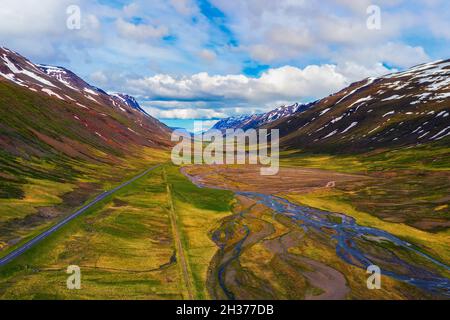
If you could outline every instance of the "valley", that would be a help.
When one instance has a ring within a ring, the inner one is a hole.
[[[100,203],[47,238],[7,266],[0,269],[0,298],[5,299],[17,298],[26,299],[177,299],[187,298],[206,299],[208,295],[205,285],[208,265],[216,249],[215,245],[208,237],[208,230],[229,214],[228,206],[232,199],[232,193],[199,189],[192,185],[178,173],[177,168],[166,166],[151,171],[147,175],[121,190],[112,198]],[[68,265],[79,265],[82,273],[82,290],[67,290],[66,285],[66,269]],[[176,216],[176,227],[179,233],[173,231],[170,217],[172,208]],[[187,270],[184,270],[179,258],[181,254],[186,258]],[[193,196],[205,198],[201,205]],[[179,252],[178,239],[182,245],[183,254]],[[171,192],[166,188],[169,184]],[[187,278],[183,272],[188,272]]]
[[[444,262],[449,261],[448,232],[428,232],[395,222],[383,221],[368,213],[359,211],[334,198],[327,181],[333,178],[337,191],[342,183],[372,180],[356,174],[343,174],[320,169],[290,168],[285,172],[282,167],[281,174],[290,180],[289,187],[259,178],[259,182],[246,183],[257,168],[234,168],[197,166],[180,168],[167,164],[148,174],[79,217],[7,266],[1,269],[0,295],[4,298],[89,299],[93,298],[116,299],[175,299],[184,298],[207,299],[392,299],[443,298],[431,281],[405,283],[402,277],[432,277],[438,286],[450,276]],[[383,269],[382,290],[366,290],[365,258],[377,262]],[[83,290],[66,290],[65,285],[67,265],[81,266]],[[399,262],[387,263],[395,257],[411,266],[404,270]],[[357,228],[362,234],[356,237],[349,228]],[[342,241],[332,240],[337,235],[344,237]],[[342,247],[343,253],[335,247],[339,242]],[[291,175],[294,170],[299,170],[299,175]]]
[[[415,275],[394,275],[398,272],[403,273],[399,259],[405,259],[406,263],[417,264],[411,270],[420,266],[430,267],[434,264],[441,280],[436,279],[436,288],[447,287],[450,255],[448,231],[425,231],[394,221],[376,218],[376,211],[362,211],[354,208],[359,202],[346,199],[342,186],[348,186],[348,180],[335,178],[340,175],[330,170],[281,168],[279,185],[270,179],[263,178],[249,179],[249,177],[257,177],[256,168],[252,169],[196,166],[183,168],[184,172],[197,184],[207,187],[234,190],[247,206],[238,210],[233,219],[227,219],[216,233],[216,241],[221,250],[216,257],[217,279],[213,279],[217,299],[234,297],[230,292],[235,292],[240,299],[277,298],[287,289],[288,283],[275,285],[281,279],[279,266],[276,267],[277,277],[268,265],[281,256],[293,263],[305,257],[312,259],[304,268],[321,273],[321,267],[316,265],[317,269],[310,265],[318,261],[332,268],[338,267],[338,273],[344,280],[345,285],[330,285],[334,290],[346,292],[339,298],[350,297],[360,299],[377,298],[377,290],[366,292],[368,296],[358,295],[365,292],[359,287],[366,284],[354,282],[358,271],[342,268],[342,263],[346,262],[355,267],[368,266],[375,261],[391,278],[384,276],[383,281],[408,280],[412,285],[414,277],[419,277],[416,284],[422,282],[421,277],[424,271],[413,271]],[[411,299],[405,293],[411,294],[416,291],[408,285],[392,296],[397,291],[389,286],[388,292],[383,292],[384,298],[403,299]],[[334,240],[324,239],[339,237],[355,224],[365,227],[357,227],[364,235],[352,234],[351,239],[336,242],[337,248],[333,247]],[[374,177],[365,177],[359,172],[350,179],[351,184],[363,183],[367,185],[378,183]],[[311,285],[313,280],[298,270],[297,278],[290,278],[289,283],[299,283],[298,278],[302,278],[304,283]],[[314,298],[304,294],[307,288],[294,292],[299,295],[282,296],[286,299]],[[289,182],[283,179],[285,172],[298,171]],[[245,257],[253,252],[251,268],[246,268]],[[333,188],[325,180],[320,181],[321,175],[334,179]],[[271,270],[272,278],[267,279],[267,274],[259,272],[255,275],[256,270]],[[227,277],[223,275],[224,262],[231,275]],[[400,212],[404,195],[395,204]],[[255,266],[256,261],[261,260],[264,251],[264,265]],[[224,289],[224,283],[228,282],[235,290]],[[251,291],[251,287],[260,288],[261,285],[268,290]],[[320,253],[323,246],[328,247],[326,255]],[[283,227],[273,221],[273,219],[283,222]],[[285,246],[284,253],[280,252],[279,245]],[[365,252],[360,257],[357,247]],[[300,267],[291,265],[291,272]],[[248,282],[249,288],[243,288],[242,284]],[[316,224],[324,219],[326,224]],[[386,265],[392,259],[397,262]],[[415,292],[419,296],[428,294]],[[444,214],[441,221],[447,221]],[[360,270],[361,278],[365,270]],[[330,288],[320,291],[330,292]],[[272,241],[281,244],[272,245]],[[424,283],[432,284],[426,279]],[[233,285],[234,281],[240,285]]]
[[[262,176],[260,165],[175,165],[171,158],[172,130],[148,114],[132,96],[122,93],[110,93],[89,84],[69,70],[61,67],[35,64],[19,54],[3,47],[0,51],[0,262],[0,299],[199,299],[311,299],[448,299],[450,290],[450,213],[448,192],[450,188],[448,82],[450,67],[448,60],[424,64],[403,72],[361,80],[327,97],[310,103],[282,106],[266,113],[223,119],[214,126],[220,133],[230,129],[278,129],[280,134],[280,167],[276,175]],[[381,267],[382,287],[375,290],[367,289],[367,268],[371,263]],[[67,289],[68,266],[78,266],[81,271],[81,290]]]

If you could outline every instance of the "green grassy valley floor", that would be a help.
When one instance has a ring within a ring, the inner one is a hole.
[[[367,212],[377,217],[387,221],[403,223],[424,231],[437,232],[450,228],[450,200],[448,192],[450,188],[450,148],[445,146],[421,146],[421,147],[375,152],[369,154],[332,156],[307,154],[299,152],[287,152],[282,156],[281,165],[286,167],[317,168],[331,171],[363,175],[370,179],[340,183],[336,187],[321,191],[323,195],[327,190],[339,202],[350,204],[358,210]]]
[[[209,238],[207,230],[213,229],[220,219],[230,214],[229,209],[233,196],[230,192],[197,188],[179,173],[177,167],[165,166],[154,171],[125,188],[54,234],[12,263],[0,270],[0,299],[179,299],[192,297],[198,299],[205,299],[209,297],[205,286],[209,263],[216,250],[216,246]],[[81,268],[82,282],[82,290],[67,290],[66,285],[66,270],[69,265],[77,265]],[[187,272],[186,276],[180,261],[180,254],[186,258]],[[177,241],[181,241],[183,252],[178,252],[175,245]],[[171,202],[175,215],[175,221],[171,221]]]
[[[287,167],[318,168],[336,172],[359,174],[369,178],[356,181],[337,183],[332,187],[317,188],[313,191],[301,194],[294,194],[284,193],[283,196],[297,203],[328,211],[344,213],[355,218],[360,224],[375,227],[387,231],[413,243],[443,262],[450,264],[450,200],[448,190],[450,190],[450,148],[443,146],[432,146],[428,145],[414,148],[407,148],[395,150],[375,152],[371,154],[355,155],[343,155],[337,156],[308,154],[299,152],[284,152],[281,161],[281,165]]]
[[[6,221],[15,216],[20,221],[35,221],[25,217],[45,213],[50,216],[36,224],[19,224],[15,235],[23,241],[61,219],[59,215],[50,215],[53,207],[56,213],[63,207],[68,213],[70,205],[82,199],[75,208],[105,189],[110,189],[156,163],[166,163],[106,199],[43,241],[7,266],[0,268],[0,299],[223,299],[232,297],[240,299],[413,299],[434,297],[412,286],[385,276],[381,290],[368,290],[366,286],[367,271],[344,262],[337,256],[334,242],[324,235],[333,231],[307,232],[284,215],[274,215],[273,211],[249,198],[229,191],[196,187],[177,167],[167,163],[167,154],[150,152],[148,156],[129,162],[127,166],[79,166],[79,173],[69,182],[27,178],[22,199],[2,199],[2,219]],[[450,259],[448,221],[448,149],[429,149],[424,147],[357,156],[314,155],[294,152],[284,153],[281,160],[283,168],[316,168],[320,171],[290,171],[283,178],[287,185],[260,180],[255,183],[261,190],[281,188],[277,194],[293,202],[354,217],[359,224],[378,228],[409,241],[422,251],[447,264]],[[248,180],[254,173],[243,167],[240,175],[223,173],[204,166],[191,169],[211,180],[215,186],[252,187]],[[81,267],[81,290],[71,290],[66,288],[67,268],[70,264]],[[398,248],[388,248],[391,253],[403,257],[412,264],[427,264],[420,257],[404,252]],[[361,247],[374,253],[385,250],[384,244],[370,238],[373,244],[361,243]],[[307,184],[304,192],[289,192],[289,186]],[[438,273],[448,278],[448,271],[436,269]],[[336,177],[334,185],[325,186],[326,182]],[[2,251],[2,255],[13,249],[16,244]],[[81,192],[83,184],[94,185]],[[77,197],[67,196],[78,190]],[[346,176],[332,174],[342,171]]]
[[[1,157],[0,166],[1,172],[0,177],[0,247],[0,257],[5,255],[16,247],[47,228],[102,192],[111,189],[116,185],[131,178],[154,164],[168,162],[168,152],[154,149],[142,149],[132,157],[120,160],[119,158],[99,158],[98,162],[69,159],[60,156],[50,157],[44,160],[36,158],[26,159]]]

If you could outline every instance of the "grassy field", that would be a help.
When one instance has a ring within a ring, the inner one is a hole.
[[[413,148],[385,151],[380,151],[369,154],[353,155],[317,155],[298,152],[284,152],[281,162],[283,166],[318,168],[338,172],[361,174],[371,178],[355,182],[337,183],[334,188],[325,188],[302,194],[284,194],[289,200],[305,205],[329,211],[342,213],[354,217],[359,224],[378,228],[389,232],[418,246],[423,251],[429,253],[439,260],[449,264],[450,258],[450,213],[448,191],[450,187],[450,148],[441,146],[426,145]]]
[[[218,227],[221,220],[225,217],[231,215],[230,207],[234,197],[232,192],[210,189],[202,189],[195,186],[185,177],[179,173],[179,168],[171,166],[167,168],[167,178],[171,186],[172,194],[174,202],[174,208],[178,218],[177,222],[180,231],[182,244],[187,258],[191,273],[190,278],[193,283],[195,294],[195,298],[202,299],[209,298],[208,291],[206,285],[210,262],[217,250],[217,247],[211,239],[211,233]]]
[[[361,212],[365,212],[385,221],[405,224],[424,231],[436,233],[447,230],[450,226],[450,199],[448,193],[450,186],[450,147],[427,145],[417,147],[386,151],[379,151],[367,154],[353,155],[328,155],[308,154],[300,152],[287,152],[282,155],[281,164],[287,167],[318,168],[336,172],[343,172],[363,175],[371,178],[355,182],[336,183],[336,188],[328,194],[327,201],[340,203]],[[315,195],[310,196],[315,199]]]
[[[229,214],[229,206],[233,197],[231,193],[222,191],[200,189],[191,184],[175,167],[167,166],[151,173],[123,189],[82,216],[76,219],[6,267],[0,269],[0,298],[5,299],[178,299],[188,297],[177,253],[169,216],[169,197],[173,199],[175,215],[183,249],[188,262],[189,277],[193,284],[195,298],[202,299],[209,298],[205,285],[208,270],[208,264],[215,252],[215,245],[209,238],[209,231],[217,224],[220,219]],[[69,265],[77,265],[81,268],[82,278],[82,290],[68,290],[66,286],[66,270]],[[170,185],[171,195],[167,191],[167,184]],[[197,199],[206,199],[202,203]]]
[[[36,234],[47,228],[63,217],[69,214],[89,200],[105,190],[109,190],[116,185],[134,176],[156,163],[162,163],[168,161],[168,155],[166,151],[150,149],[144,149],[139,152],[139,157],[129,157],[121,164],[94,163],[78,160],[70,160],[59,167],[59,163],[56,159],[50,160],[31,159],[25,162],[19,158],[11,159],[3,176],[9,174],[15,182],[11,184],[20,194],[0,197],[0,257],[5,255],[10,251]],[[0,177],[0,183],[7,181],[4,177]],[[17,166],[17,171],[12,170]]]
[[[448,228],[450,219],[448,191],[450,187],[449,161],[450,149],[442,146],[420,146],[413,149],[403,149],[356,155],[326,155],[297,152],[286,152],[282,154],[280,176],[263,178],[254,174],[255,168],[243,167],[191,167],[186,171],[207,185],[246,191],[275,193],[295,203],[332,212],[338,212],[355,218],[358,224],[384,230],[413,244],[419,250],[446,264],[450,262],[450,233]],[[343,275],[350,292],[340,296],[352,299],[411,299],[428,297],[424,293],[412,287],[388,277],[383,278],[383,291],[368,291],[365,285],[366,274],[365,270],[348,265],[337,256],[333,242],[313,233],[306,234],[287,220],[272,217],[270,212],[266,213],[251,210],[225,219],[216,231],[216,242],[224,249],[212,260],[215,274],[209,284],[215,298],[227,298],[228,295],[218,279],[225,266],[231,276],[224,276],[225,285],[235,297],[242,299],[267,298],[299,299],[326,296],[328,288],[322,283],[314,283],[314,277],[307,273],[314,270],[328,274],[336,281],[333,287],[338,288],[342,283],[331,268]],[[412,256],[395,248],[389,248],[407,261],[433,267],[418,256]],[[360,244],[365,250],[382,250],[379,244],[372,243],[373,247]],[[335,173],[349,174],[355,178],[345,179]],[[449,278],[448,271],[439,268],[439,273]],[[302,258],[313,259],[314,263]]]
[[[287,166],[296,166],[312,168],[318,168],[352,173],[359,172],[374,172],[388,170],[422,170],[445,171],[450,170],[450,164],[449,159],[450,151],[450,147],[443,145],[431,145],[426,145],[389,150],[377,150],[370,153],[362,154],[353,154],[349,155],[343,154],[329,155],[331,154],[315,154],[304,152],[301,150],[294,150],[281,152],[280,164]]]
[[[269,209],[227,191],[196,187],[174,165],[166,164],[108,198],[51,236],[9,265],[0,269],[0,299],[196,299],[227,298],[223,285],[232,292],[235,298],[246,299],[262,298],[293,299],[336,297],[350,299],[407,299],[427,297],[424,293],[404,283],[383,276],[383,290],[367,290],[365,270],[349,265],[337,256],[334,242],[322,234],[305,231],[282,214],[274,216]],[[448,165],[445,156],[449,151],[418,148],[415,153],[409,149],[354,156],[339,156],[285,153],[280,161],[284,167],[325,169],[324,172],[303,170],[299,176],[293,171],[283,177],[285,184],[292,187],[304,180],[308,187],[304,192],[279,192],[281,196],[299,204],[352,216],[361,224],[385,230],[416,245],[419,249],[444,262],[450,261],[450,235],[445,225],[448,221]],[[0,220],[1,235],[7,240],[19,239],[16,243],[3,241],[4,254],[105,189],[110,189],[156,162],[167,162],[167,153],[156,154],[150,150],[147,155],[121,166],[103,166],[96,164],[70,163],[72,179],[58,179],[50,177],[25,177],[27,183],[20,188],[21,197],[1,199],[5,213]],[[68,290],[66,269],[70,264],[81,267],[82,290]],[[330,178],[325,171],[351,173],[348,179],[341,176],[333,187],[324,187]],[[51,163],[26,163],[34,172],[55,170]],[[230,182],[220,175],[212,175],[203,167],[198,169],[207,177],[235,185],[239,184],[238,177]],[[277,182],[268,183],[261,180],[261,189],[275,188]],[[322,173],[327,176],[313,183],[305,180],[310,173],[317,180]],[[227,271],[221,284],[220,269],[225,266]],[[22,222],[15,225],[8,224],[11,220]],[[353,173],[364,178],[353,180]],[[320,279],[325,274],[329,282]]]

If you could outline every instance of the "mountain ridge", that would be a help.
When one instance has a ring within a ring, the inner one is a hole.
[[[33,155],[42,154],[35,149],[44,148],[48,152],[59,152],[71,156],[75,154],[85,158],[97,159],[96,152],[92,150],[97,149],[108,154],[128,154],[133,149],[144,147],[166,148],[170,146],[170,129],[144,111],[133,97],[123,94],[110,95],[101,89],[91,85],[71,71],[62,67],[35,64],[19,54],[9,49],[0,47],[0,83],[3,93],[2,110],[4,114],[1,124],[2,133],[1,146],[16,156],[24,154],[19,150],[27,150]],[[35,118],[35,121],[30,121],[26,118]],[[13,110],[10,105],[16,106]],[[89,148],[91,152],[84,150]]]
[[[310,107],[313,103],[302,104],[298,103],[295,103],[291,105],[280,106],[273,110],[266,113],[261,113],[249,115],[236,116],[222,119],[214,125],[211,129],[214,129],[224,131],[229,128],[246,130],[256,128],[270,123],[286,117],[301,110],[305,110]]]
[[[220,129],[235,128],[257,128],[280,129],[281,146],[286,149],[298,148],[315,151],[348,152],[361,152],[386,147],[409,146],[425,143],[446,140],[450,134],[448,122],[450,94],[450,60],[439,60],[413,67],[407,70],[375,78],[368,78],[354,83],[334,94],[306,105],[304,107],[279,117],[271,121],[269,115],[281,111],[283,106],[262,115],[256,115],[257,120],[264,118],[269,120],[261,123],[253,121],[242,123],[254,116],[242,117],[243,121],[231,121],[225,118],[219,122]],[[232,125],[227,128],[227,123]]]

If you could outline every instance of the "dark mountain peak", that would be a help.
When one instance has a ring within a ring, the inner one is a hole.
[[[75,91],[82,92],[86,90],[94,92],[99,91],[94,87],[90,85],[71,71],[65,68],[61,67],[52,66],[46,65],[36,65],[50,77],[56,80],[61,84],[70,89]]]
[[[142,109],[138,102],[137,101],[134,97],[127,94],[121,93],[109,93],[110,96],[117,101],[125,104],[131,108],[132,108],[141,112],[147,115],[148,115],[146,111]]]

